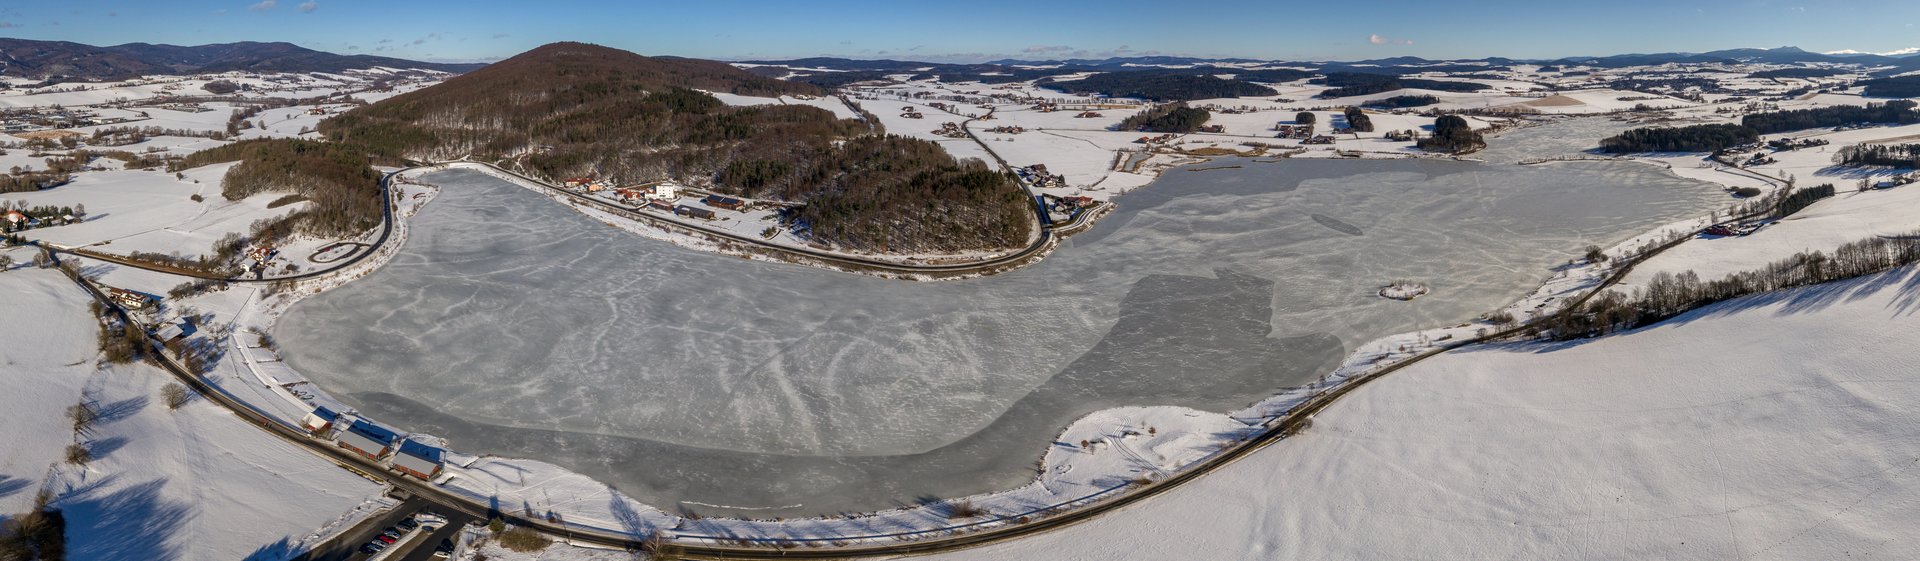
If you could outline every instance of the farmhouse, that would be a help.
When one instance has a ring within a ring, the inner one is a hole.
[[[422,479],[430,479],[439,473],[443,465],[443,450],[411,440],[403,440],[392,461],[392,466],[403,473]]]
[[[145,309],[150,303],[150,299],[144,294],[123,289],[110,287],[107,294],[117,303],[123,307],[130,309]]]
[[[677,214],[707,220],[713,220],[717,216],[713,211],[684,205],[678,205],[674,207],[673,212]]]
[[[317,406],[303,418],[303,425],[310,433],[320,433],[330,429],[340,415],[326,406]]]
[[[677,184],[670,182],[663,182],[654,186],[651,191],[646,194],[647,198],[653,199],[670,200],[677,198],[679,187]]]
[[[746,205],[744,201],[734,198],[717,195],[710,195],[701,200],[704,205],[723,209],[739,211],[744,209]]]
[[[337,436],[337,443],[340,447],[352,450],[370,459],[378,460],[389,452],[393,441],[397,439],[397,435],[392,431],[362,419],[357,419]]]

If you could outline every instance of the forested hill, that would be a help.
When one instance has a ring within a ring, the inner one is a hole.
[[[953,251],[1018,247],[1026,243],[1031,220],[1024,196],[1013,179],[978,162],[956,162],[932,142],[895,137],[872,137],[864,122],[838,119],[826,110],[804,105],[729,106],[696,89],[759,96],[825,94],[814,86],[756,75],[720,62],[647,56],[589,44],[556,42],[486,67],[322,122],[319,130],[332,141],[360,146],[378,156],[419,160],[513,158],[529,171],[550,179],[589,175],[625,182],[671,179],[750,197],[779,199],[807,204],[799,216],[818,241],[850,249],[889,252]]]
[[[139,43],[100,47],[70,42],[0,38],[0,75],[39,78],[58,77],[83,80],[127,78],[146,74],[184,74],[233,71],[268,72],[332,72],[379,67],[465,72],[485,65],[432,63],[366,55],[341,55],[308,49],[286,42],[246,42],[185,46]]]

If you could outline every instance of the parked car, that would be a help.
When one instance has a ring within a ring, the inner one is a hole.
[[[397,537],[382,535],[376,538],[379,542],[386,544],[392,544],[398,541]]]
[[[371,554],[376,553],[382,549],[374,543],[368,543],[359,548],[360,553]]]
[[[420,524],[413,517],[409,517],[398,522],[397,526],[402,529],[410,531]]]

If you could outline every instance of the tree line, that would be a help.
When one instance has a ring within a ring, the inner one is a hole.
[[[1116,126],[1116,130],[1165,133],[1188,133],[1196,131],[1210,119],[1211,115],[1207,110],[1188,107],[1184,102],[1175,102],[1152,107],[1128,117]]]
[[[1868,97],[1906,98],[1920,97],[1920,75],[1903,76],[1882,78],[1860,82],[1864,88],[1862,95]]]
[[[1881,104],[1870,103],[1863,106],[1843,105],[1753,114],[1743,117],[1741,124],[1762,134],[1767,134],[1814,128],[1820,128],[1861,123],[1889,123],[1906,124],[1920,122],[1920,111],[1916,111],[1916,102],[1909,100],[1894,100]]]
[[[1432,105],[1439,103],[1439,99],[1431,95],[1400,95],[1375,100],[1364,103],[1363,105],[1390,109],[1417,107]]]
[[[1324,77],[1313,79],[1314,83],[1324,84],[1332,88],[1323,92],[1318,96],[1326,99],[1365,95],[1409,88],[1451,92],[1471,92],[1489,89],[1488,85],[1480,83],[1407,78],[1394,75],[1357,72],[1328,72]]]
[[[1433,135],[1416,141],[1416,145],[1423,150],[1442,152],[1462,153],[1475,151],[1487,147],[1481,134],[1472,130],[1471,125],[1465,118],[1455,115],[1446,115],[1436,118]]]
[[[1842,245],[1831,254],[1817,251],[1799,253],[1756,270],[1733,273],[1716,280],[1704,281],[1693,270],[1680,273],[1660,272],[1632,296],[1613,291],[1596,296],[1572,312],[1559,315],[1556,320],[1545,326],[1554,340],[1569,340],[1601,335],[1651,324],[1699,307],[1743,296],[1858,277],[1920,262],[1920,232],[1913,236],[1893,238],[1874,237]]]
[[[1843,164],[1892,166],[1910,168],[1920,168],[1920,144],[1876,145],[1861,144],[1844,147],[1835,157],[1835,162]]]
[[[1347,123],[1348,128],[1356,132],[1371,132],[1375,129],[1370,118],[1361,108],[1354,106],[1350,106],[1343,109],[1343,114]]]
[[[1196,74],[1189,70],[1140,70],[1136,71],[1105,72],[1082,79],[1066,81],[1047,79],[1036,83],[1039,87],[1075,94],[1097,94],[1109,97],[1139,98],[1158,102],[1277,95],[1276,91],[1269,87],[1237,79],[1225,79],[1209,74]]]
[[[1746,126],[1731,124],[1705,124],[1682,127],[1650,127],[1633,129],[1601,141],[1601,151],[1611,153],[1660,152],[1713,152],[1729,147],[1753,143],[1758,140],[1758,132]]]

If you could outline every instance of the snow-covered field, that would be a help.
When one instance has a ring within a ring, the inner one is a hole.
[[[1906,272],[1724,303],[1651,328],[1577,344],[1477,347],[1445,354],[1364,387],[1322,414],[1312,429],[1161,498],[1062,532],[952,556],[957,559],[1263,558],[1496,557],[1810,558],[1845,552],[1895,558],[1920,517],[1913,503],[1917,396],[1907,385],[1920,275]],[[0,513],[18,512],[44,487],[67,513],[75,558],[283,558],[381,506],[376,485],[266,435],[201,400],[174,412],[157,403],[165,373],[144,365],[96,368],[83,292],[52,272],[18,266],[0,275],[0,316],[33,319],[0,326],[0,380],[19,390],[0,397],[12,442],[0,456]],[[1225,132],[1184,135],[1155,147],[1133,142],[1142,134],[1108,130],[1142,105],[1103,106],[1097,119],[1035,110],[1035,98],[1088,105],[1097,100],[1023,85],[909,81],[848,91],[892,133],[936,141],[956,157],[1045,165],[1067,183],[1041,192],[1107,201],[1150,184],[1160,172],[1228,150],[1300,157],[1401,157],[1422,155],[1388,131],[1428,128],[1431,116],[1370,110],[1376,132],[1344,135],[1324,147],[1272,138],[1271,127],[1309,109],[1324,127],[1340,119],[1338,108],[1396,95],[1434,94],[1443,110],[1491,109],[1540,114],[1614,114],[1623,119],[1678,123],[1734,122],[1745,109],[1721,93],[1690,99],[1605,88],[1600,78],[1633,71],[1597,68],[1587,77],[1542,73],[1524,65],[1479,80],[1496,89],[1468,94],[1409,89],[1340,99],[1314,99],[1326,87],[1302,81],[1276,85],[1281,97],[1194,101],[1259,111],[1213,114]],[[1379,339],[1351,348],[1332,376],[1230,414],[1121,397],[1069,424],[1038,462],[1039,478],[1024,486],[967,498],[997,515],[1125,487],[1132,478],[1164,478],[1294,405],[1308,392],[1486,326],[1471,322]],[[1618,288],[1629,291],[1656,272],[1746,270],[1794,252],[1920,229],[1920,186],[1856,193],[1852,185],[1908,171],[1834,166],[1831,153],[1843,145],[1920,139],[1920,125],[1790,134],[1831,140],[1832,146],[1774,154],[1779,162],[1741,170],[1703,162],[1699,154],[1639,155],[1680,175],[1735,187],[1835,183],[1842,193],[1749,237],[1693,240],[1644,264]],[[170,173],[124,170],[104,158],[68,186],[0,197],[32,205],[88,205],[87,222],[31,231],[29,237],[112,252],[205,253],[218,237],[307,204],[267,208],[273,194],[228,202],[217,195],[226,164]],[[654,509],[598,480],[543,461],[455,454],[442,488],[480,501],[505,500],[552,510],[579,527],[634,534],[661,527],[695,542],[733,535],[813,537],[941,528],[955,524],[942,501],[872,515],[781,520],[695,519]],[[382,70],[346,75],[151,77],[66,92],[49,89],[0,91],[0,107],[79,107],[133,125],[223,131],[233,103],[209,102],[201,113],[135,104],[169,94],[200,95],[203,84],[221,78],[253,88],[245,96],[303,98],[346,91],[371,102],[432,83],[410,79],[392,91],[362,91]],[[240,335],[209,380],[272,414],[295,418],[310,400],[332,400],[273,353]],[[366,274],[399,252],[392,246],[378,258],[283,296],[246,286],[175,302],[165,314],[206,313],[219,326],[265,328],[296,299]],[[936,428],[841,420],[792,446],[845,449],[847,435],[881,435],[892,450],[920,450],[955,439]],[[1598,282],[1601,266],[1568,264],[1506,310],[1529,318]],[[298,136],[347,104],[332,103],[264,110],[238,138]],[[1054,307],[1054,329],[1081,338],[1042,357],[1070,358],[1113,322],[1102,303]],[[85,270],[112,285],[161,294],[183,279],[82,259]],[[731,105],[807,104],[849,119],[859,116],[837,98],[716,96]],[[1766,96],[1822,81],[1759,80],[1725,68],[1697,72]],[[85,435],[68,431],[60,409],[85,398],[113,413]],[[224,143],[203,138],[160,136],[122,149],[179,155]],[[1031,294],[1126,285],[1098,272],[1048,280]],[[1843,92],[1767,101],[1769,110],[1874,102]],[[99,456],[84,468],[60,463],[63,448],[79,439]],[[1613,253],[1698,224],[1685,219],[1624,243]],[[694,350],[739,337],[728,326],[709,326]],[[11,149],[0,166],[39,167],[42,157]],[[935,134],[934,130],[990,114],[965,124],[981,141]],[[304,240],[286,249],[298,262],[329,240]],[[1245,207],[1196,211],[1248,224]],[[1599,138],[1543,138],[1549,146],[1591,147]],[[681,506],[749,511],[785,505],[710,505],[689,501]],[[1201,219],[1174,240],[1216,236]],[[1140,270],[1182,262],[1149,250]],[[755,450],[772,446],[763,433],[728,445]],[[1468,117],[1475,128],[1506,127],[1504,117]],[[671,307],[718,285],[680,289]],[[1312,331],[1356,330],[1309,318]],[[898,322],[900,334],[926,331],[925,322]],[[777,392],[752,398],[785,412]],[[1163,226],[1192,218],[1145,214]],[[1378,235],[1403,217],[1366,224]],[[700,440],[692,424],[669,438]],[[792,423],[786,412],[751,422]],[[1641,103],[1666,111],[1626,115]],[[1032,298],[1007,307],[1033,313]],[[781,374],[783,387],[807,382]],[[1177,211],[1190,201],[1158,201]],[[425,199],[432,187],[406,187]]]
[[[11,515],[29,508],[37,491],[47,488],[66,517],[70,560],[162,559],[282,559],[358,520],[344,514],[380,496],[382,487],[264,433],[203,399],[170,411],[160,398],[160,387],[173,378],[144,363],[97,368],[93,337],[97,324],[87,314],[87,293],[55,271],[18,266],[0,275],[0,317],[11,318],[0,324],[0,385],[0,410],[5,410],[8,445],[0,449],[0,513]],[[64,413],[66,407],[85,401],[97,405],[103,416],[90,430],[76,436]],[[95,459],[84,466],[63,463],[65,446],[79,442],[91,449]],[[5,252],[25,262],[26,249]]]
[[[1494,345],[1444,354],[1363,387],[1316,416],[1310,429],[1152,501],[1059,531],[1015,542],[935,557],[954,560],[1053,559],[1062,561],[1167,558],[1222,559],[1705,559],[1906,558],[1912,551],[1909,539],[1920,527],[1920,393],[1912,344],[1920,335],[1920,275],[1909,269],[1863,279],[1747,298],[1702,309],[1653,327],[1579,343]]]

